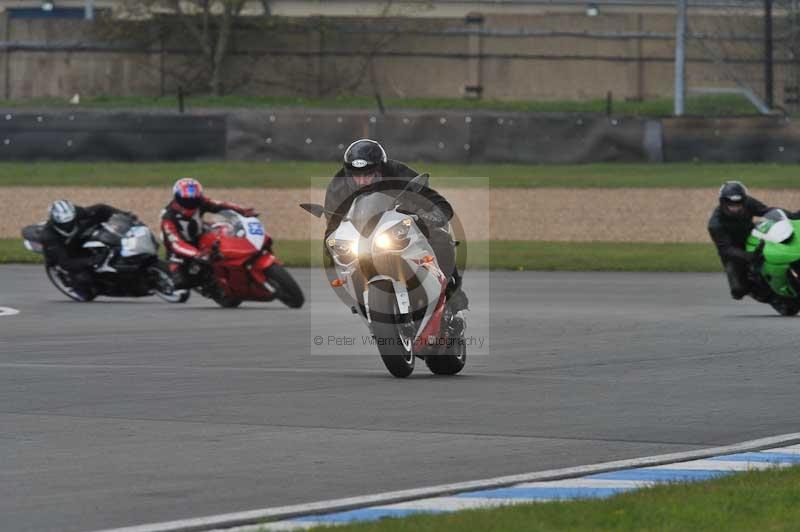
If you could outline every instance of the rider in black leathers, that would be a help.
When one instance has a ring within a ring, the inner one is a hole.
[[[420,174],[403,163],[388,158],[384,149],[378,142],[368,139],[354,141],[345,151],[343,167],[336,173],[326,190],[325,205],[327,223],[326,236],[335,231],[355,198],[362,194],[379,190],[398,195],[408,181]],[[418,215],[417,223],[427,235],[442,270],[448,277],[447,298],[448,304],[454,313],[468,308],[468,298],[461,288],[462,278],[457,266],[453,239],[446,227],[453,215],[453,208],[444,197],[432,189],[424,187],[404,196],[401,210]]]
[[[82,246],[85,241],[84,232],[108,220],[116,213],[130,214],[105,204],[97,204],[86,207],[77,206],[66,200],[59,200],[50,205],[48,220],[42,232],[42,243],[47,264],[57,265],[69,272],[72,283],[72,288],[90,298],[94,295],[92,280],[92,271],[97,259],[85,253]]]
[[[749,195],[745,186],[740,181],[727,181],[721,187],[719,193],[719,204],[713,211],[708,223],[708,231],[717,248],[718,254],[726,273],[733,299],[738,300],[749,294],[760,301],[767,302],[772,297],[771,292],[755,293],[750,274],[751,268],[762,260],[760,250],[751,253],[744,250],[748,236],[754,227],[753,216],[761,216],[775,207],[769,207],[757,199]],[[797,219],[799,213],[786,212],[790,219]]]

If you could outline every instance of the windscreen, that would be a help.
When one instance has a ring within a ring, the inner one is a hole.
[[[120,237],[125,235],[133,225],[133,219],[129,215],[117,213],[111,216],[111,218],[104,224],[104,228],[108,231]]]
[[[242,237],[246,236],[246,232],[239,216],[234,211],[228,210],[223,210],[215,215],[213,222],[211,225],[212,229],[222,235],[234,237]]]
[[[772,209],[764,214],[763,218],[767,220],[774,221],[780,221],[788,218],[786,214],[782,210],[778,209]]]
[[[356,229],[365,237],[370,235],[379,221],[382,214],[394,208],[395,204],[395,197],[381,192],[375,192],[362,195],[356,198],[351,207],[349,219]]]

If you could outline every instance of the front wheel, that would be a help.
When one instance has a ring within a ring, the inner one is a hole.
[[[276,298],[278,299],[290,308],[300,308],[304,303],[304,295],[300,287],[288,271],[280,264],[274,263],[264,270],[267,288],[274,292]]]
[[[80,302],[88,302],[93,300],[96,296],[93,294],[86,294],[72,288],[72,281],[68,272],[57,266],[53,265],[46,265],[46,271],[47,277],[58,290],[72,300]]]
[[[405,330],[400,316],[395,294],[391,283],[383,281],[370,285],[368,295],[372,331],[382,360],[388,371],[394,376],[400,378],[408,377],[414,371],[415,357],[412,350],[413,340]]]
[[[153,289],[158,297],[169,303],[184,303],[189,299],[191,292],[187,289],[183,289],[179,290],[175,288],[175,283],[167,264],[160,263],[149,268],[148,272],[152,275],[153,283]]]

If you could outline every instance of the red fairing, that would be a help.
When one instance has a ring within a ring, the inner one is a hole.
[[[259,257],[254,264],[251,272],[254,278],[261,284],[263,284],[267,280],[264,274],[263,275],[264,270],[276,262],[279,262],[273,254],[265,251],[264,254]]]
[[[201,253],[210,254],[218,242],[218,251],[223,258],[213,263],[214,277],[228,296],[249,300],[270,301],[274,298],[274,294],[263,286],[265,279],[263,271],[276,261],[275,256],[266,251],[255,248],[248,239],[229,235],[223,229],[219,228],[204,233],[200,238],[199,245]]]
[[[189,258],[193,258],[199,255],[199,251],[198,248],[188,243],[182,238],[178,229],[172,221],[168,220],[163,220],[161,226],[162,231],[165,239],[169,244],[171,251],[180,256]]]

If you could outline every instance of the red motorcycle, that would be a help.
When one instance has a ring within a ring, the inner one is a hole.
[[[231,210],[225,210],[217,213],[215,222],[205,224],[205,230],[199,240],[199,250],[210,259],[210,266],[204,280],[196,290],[202,295],[212,299],[224,308],[236,308],[244,301],[270,301],[277,299],[291,308],[300,308],[304,302],[304,295],[299,285],[271,251],[272,240],[257,217],[245,217]]]

